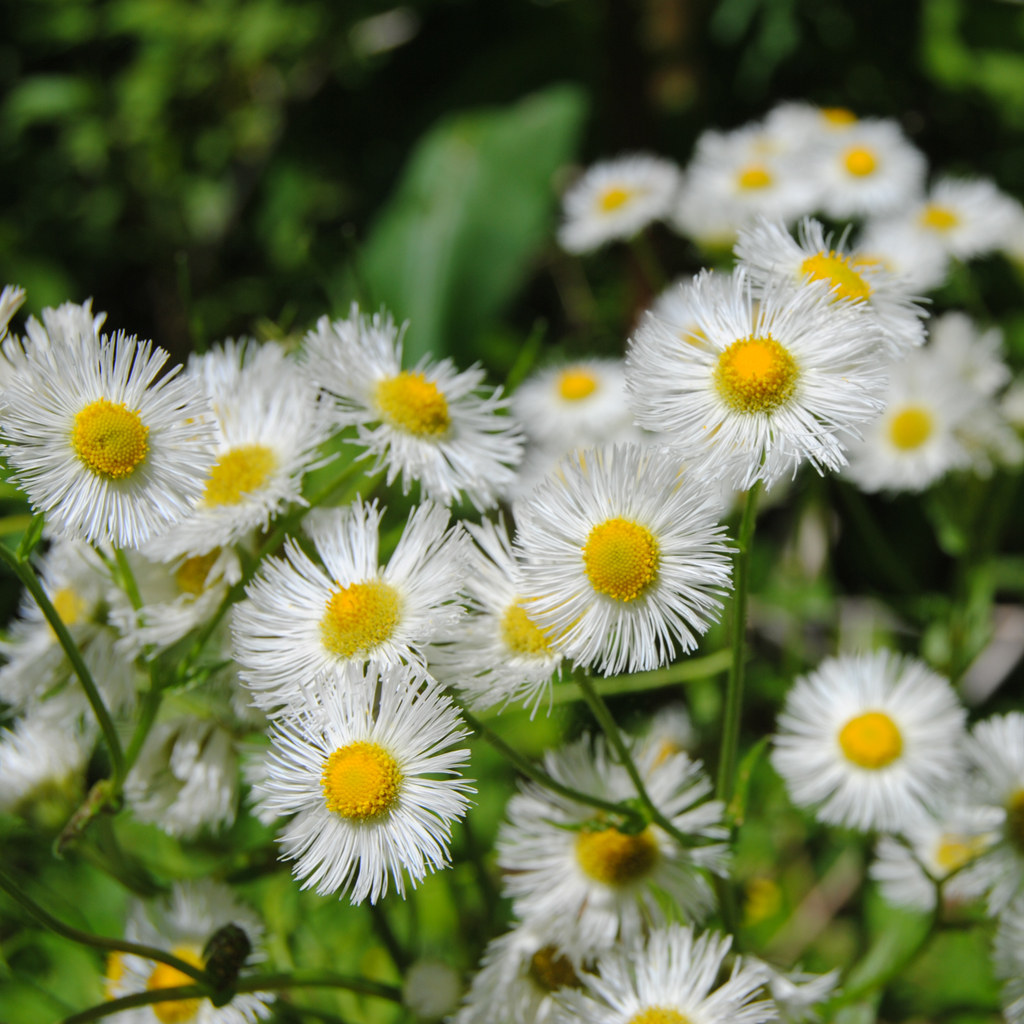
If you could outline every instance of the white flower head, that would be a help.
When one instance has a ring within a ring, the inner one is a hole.
[[[366,447],[366,456],[375,458],[375,468],[385,467],[389,486],[400,475],[405,492],[416,479],[427,498],[446,505],[465,498],[481,511],[496,505],[500,495],[513,483],[522,452],[522,436],[515,420],[504,414],[508,404],[499,392],[483,388],[484,373],[478,366],[459,373],[448,358],[435,363],[425,358],[411,370],[402,370],[402,334],[388,313],[365,318],[354,305],[348,319],[331,322],[324,316],[306,338],[303,362],[308,376],[334,398],[337,423],[357,427],[358,443]]]
[[[207,402],[174,371],[157,380],[168,353],[122,333],[98,342],[92,333],[83,333],[54,350],[31,349],[23,368],[4,389],[0,436],[15,481],[25,490],[35,510],[46,514],[49,527],[59,535],[135,549],[185,516],[198,496],[212,457],[212,429]]]
[[[515,508],[521,571],[518,587],[528,614],[578,664],[593,666],[606,675],[652,669],[667,662],[677,650],[690,651],[721,609],[719,598],[730,583],[729,558],[722,527],[718,524],[719,506],[684,468],[672,450],[618,444],[568,456],[545,482]]]
[[[370,668],[343,689],[310,701],[309,710],[274,722],[265,780],[260,785],[259,802],[266,812],[297,815],[279,836],[283,857],[294,861],[293,874],[321,894],[337,892],[355,904],[369,898],[372,904],[387,893],[390,884],[404,897],[407,881],[414,886],[429,873],[447,866],[451,823],[465,815],[472,783],[461,775],[469,751],[454,746],[466,736],[456,711],[436,683],[422,673],[403,667]]]
[[[679,187],[680,169],[670,160],[645,154],[632,154],[594,164],[576,181],[563,197],[563,220],[558,236],[560,245],[571,253],[583,253],[595,250],[611,241],[630,238],[652,222],[662,219],[670,212]]]
[[[785,781],[791,800],[800,807],[814,807],[819,821],[858,829],[898,831],[935,804],[961,773],[965,714],[950,684],[918,661],[882,650],[871,653],[827,659],[813,672],[796,680],[788,694],[775,737],[772,764]]]
[[[901,280],[905,288],[917,294],[928,293],[942,286],[947,278],[950,261],[949,254],[942,248],[935,245],[912,225],[901,219],[884,218],[868,222],[857,238],[854,255],[857,262],[877,264]]]
[[[1022,1024],[1024,1020],[1024,897],[1017,899],[1001,913],[995,937],[993,953],[993,966],[996,977],[1004,981],[1002,996],[1003,1015],[1008,1024]]]
[[[25,301],[25,289],[19,286],[5,285],[0,295],[0,342],[6,337],[9,324],[11,319]]]

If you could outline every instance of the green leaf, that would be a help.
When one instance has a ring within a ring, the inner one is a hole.
[[[395,193],[372,232],[361,255],[361,270],[369,293],[363,301],[385,305],[398,318],[412,321],[404,344],[410,363],[429,353],[468,362],[476,358],[475,337],[514,295],[552,231],[556,196],[551,177],[572,155],[585,108],[580,91],[563,85],[535,95],[508,108],[465,114],[440,122],[422,139],[410,160]]]

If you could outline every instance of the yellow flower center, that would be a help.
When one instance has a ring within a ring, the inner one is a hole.
[[[863,768],[874,770],[883,768],[895,761],[902,753],[903,745],[901,733],[891,718],[883,712],[871,711],[854,717],[845,724],[839,734],[839,744],[848,760]]]
[[[1018,789],[1011,796],[1006,805],[1006,833],[1009,840],[1018,850],[1024,853],[1024,789]]]
[[[399,620],[400,603],[398,593],[387,583],[375,580],[362,583],[353,583],[334,592],[328,601],[320,625],[321,636],[324,646],[333,653],[343,658],[365,655],[391,637]]]
[[[262,487],[276,468],[277,460],[275,453],[265,445],[251,444],[236,447],[221,455],[211,469],[202,500],[208,506],[220,506],[236,504],[246,495]]]
[[[548,634],[534,623],[520,603],[516,602],[508,606],[502,617],[501,624],[502,639],[507,649],[517,655],[536,656],[547,654],[552,650]]]
[[[847,126],[856,122],[857,118],[855,114],[847,108],[839,107],[826,107],[821,109],[821,113],[828,124],[837,127]]]
[[[74,625],[83,619],[88,609],[88,602],[71,587],[64,587],[57,590],[52,597],[52,603],[62,621],[66,625]]]
[[[986,845],[985,839],[980,836],[967,836],[951,833],[947,833],[942,835],[934,852],[934,858],[937,864],[947,873],[953,872],[967,864],[983,851]]]
[[[138,412],[129,409],[122,403],[116,404],[102,398],[86,406],[76,414],[71,436],[72,445],[79,458],[97,475],[111,479],[121,479],[129,476],[144,459],[148,451],[147,437],[150,429],[143,424]]]
[[[865,177],[874,173],[877,167],[877,159],[873,151],[865,147],[856,146],[848,149],[844,156],[844,164],[848,172],[855,177]]]
[[[618,186],[612,186],[604,190],[599,196],[598,205],[602,212],[609,213],[619,209],[633,198],[634,190]]]
[[[580,982],[571,961],[553,945],[548,945],[536,951],[531,958],[528,971],[530,977],[544,992],[552,992],[562,988],[579,988]]]
[[[198,556],[194,556],[185,560],[175,573],[175,581],[180,593],[197,596],[203,593],[210,570],[220,555],[222,549],[216,548],[209,552]]]
[[[912,450],[918,448],[931,436],[933,429],[933,419],[928,410],[919,406],[908,406],[892,417],[889,424],[889,437],[894,446],[902,450]]]
[[[365,821],[387,814],[398,801],[402,780],[402,774],[394,757],[376,742],[356,741],[334,751],[325,761],[321,781],[327,809],[349,820]]]
[[[745,413],[769,413],[786,404],[794,394],[798,377],[798,368],[796,362],[786,349],[770,335],[736,340],[721,353],[714,374],[715,383],[724,401],[735,410]]]
[[[104,991],[107,999],[114,999],[117,994],[118,983],[124,975],[124,954],[119,951],[111,951],[106,958]]]
[[[616,600],[627,602],[638,598],[656,578],[659,561],[659,545],[651,531],[638,523],[622,518],[612,518],[592,527],[582,551],[586,574],[594,589]]]
[[[759,163],[749,165],[741,170],[737,177],[737,183],[742,190],[758,190],[771,186],[774,178],[765,166]]]
[[[395,377],[383,379],[377,385],[375,395],[376,405],[384,421],[392,426],[417,436],[437,438],[445,434],[451,425],[447,399],[434,382],[427,379],[422,372],[403,371]]]
[[[561,397],[568,401],[578,401],[591,395],[597,389],[597,381],[594,375],[588,370],[578,367],[566,368],[560,375],[558,382],[558,390]]]
[[[872,290],[870,286],[855,269],[850,259],[833,251],[827,253],[823,251],[804,260],[801,268],[804,274],[810,276],[812,280],[822,280],[828,283],[832,292],[838,297],[856,301],[865,301],[870,295]]]
[[[152,1004],[153,1013],[162,1024],[181,1024],[192,1019],[200,1007],[201,997],[161,1002]],[[154,969],[147,982],[147,989],[151,991],[196,984],[195,979],[170,965],[159,963]],[[174,956],[198,968],[202,967],[203,963],[197,952],[190,948],[180,947],[173,950]]]
[[[630,1018],[628,1024],[690,1024],[689,1019],[676,1009],[660,1007],[647,1007]]]
[[[759,877],[749,880],[746,889],[746,898],[744,910],[744,923],[749,926],[753,926],[774,916],[782,908],[782,890],[778,883],[768,877]]]
[[[581,868],[588,877],[609,886],[620,886],[645,876],[654,866],[657,861],[659,852],[657,842],[648,829],[634,835],[624,833],[612,826],[601,830],[579,832],[576,843],[576,855]]]
[[[953,210],[938,204],[931,203],[926,205],[920,216],[919,220],[922,226],[940,232],[944,232],[956,227],[959,222],[959,218]]]

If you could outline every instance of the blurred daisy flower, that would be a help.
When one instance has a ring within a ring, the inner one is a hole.
[[[1003,1017],[1008,1024],[1022,1024],[1024,1020],[1024,898],[1017,898],[1001,915],[995,936],[993,952],[993,968],[996,977],[1004,981],[1002,996]]]
[[[799,807],[812,807],[821,822],[863,830],[899,831],[937,803],[962,773],[965,712],[949,683],[920,662],[883,650],[867,654],[826,659],[815,672],[797,679],[787,695],[775,738],[771,762],[784,780],[791,799]]]

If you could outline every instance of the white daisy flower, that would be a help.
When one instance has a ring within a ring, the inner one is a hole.
[[[664,922],[667,905],[691,921],[703,917],[713,903],[706,871],[722,873],[726,849],[720,842],[684,848],[655,823],[636,834],[624,833],[589,806],[526,781],[507,806],[508,823],[501,828],[497,841],[498,863],[505,873],[505,892],[513,901],[514,914],[526,920],[543,919],[550,928],[550,940],[567,952],[586,956],[622,938],[637,936],[650,924]],[[707,799],[712,789],[699,764],[680,752],[658,760],[655,751],[637,746],[632,753],[652,801],[679,831],[704,841],[724,839],[721,802]],[[634,800],[637,792],[624,767],[611,759],[601,736],[593,742],[586,735],[576,743],[545,756],[544,770],[561,784],[614,801]]]
[[[681,701],[661,707],[651,719],[648,729],[641,741],[645,748],[652,748],[655,764],[676,753],[693,750],[697,745],[697,737],[689,713]]]
[[[318,448],[336,428],[328,405],[319,401],[317,390],[278,344],[228,340],[204,355],[191,357],[187,374],[209,396],[216,423],[215,459],[200,499],[191,514],[160,540],[164,560],[178,555],[195,556],[236,543],[256,529],[266,529],[271,519],[292,504],[305,504],[301,491],[303,475],[323,462]]]
[[[819,155],[812,163],[812,173],[817,179],[822,209],[830,218],[844,220],[849,218],[882,215],[901,209],[918,198],[923,191],[927,165],[924,155],[907,140],[898,124],[892,120],[862,119],[842,132],[820,137]]]
[[[764,122],[765,133],[787,150],[805,154],[809,149],[820,145],[822,136],[842,137],[852,131],[859,123],[856,114],[847,108],[834,106],[830,107],[819,107],[809,103],[797,101],[787,101],[777,104],[766,116]]]
[[[993,966],[995,976],[1005,982],[1001,993],[1004,1019],[1010,1024],[1022,1024],[1024,1020],[1024,898],[1018,898],[1001,914],[994,941]]]
[[[883,650],[867,654],[826,659],[816,671],[797,679],[788,694],[775,737],[772,764],[785,781],[791,799],[799,807],[813,807],[820,821],[857,829],[899,831],[939,801],[961,774],[965,713],[949,683],[918,661]]]
[[[212,457],[208,407],[174,371],[156,379],[169,356],[163,350],[120,333],[98,343],[92,334],[83,334],[55,350],[32,349],[24,371],[15,375],[4,390],[0,437],[14,479],[57,534],[134,549],[182,518],[197,498]]]
[[[732,941],[730,936],[707,932],[696,938],[692,928],[672,924],[599,957],[596,972],[581,975],[582,990],[564,990],[558,997],[562,1010],[554,1019],[559,1024],[680,1024],[699,1021],[703,1024],[761,1024],[778,1016],[771,1001],[756,999],[763,985],[763,971],[738,960],[727,975],[723,966]]]
[[[432,679],[408,667],[387,667],[355,676],[348,687],[310,701],[308,710],[273,723],[266,775],[259,798],[266,811],[297,816],[279,835],[283,858],[296,861],[292,874],[321,894],[338,892],[355,904],[369,898],[372,904],[388,892],[389,883],[404,897],[407,877],[413,887],[429,873],[447,866],[451,822],[464,816],[472,786],[461,774],[470,751],[452,747],[467,736],[450,701]]]
[[[905,288],[917,294],[928,293],[941,287],[947,279],[950,261],[949,254],[942,248],[933,244],[911,225],[904,221],[888,218],[868,222],[858,237],[855,249],[855,260],[861,264],[876,263],[901,280]]]
[[[386,467],[388,486],[401,475],[405,492],[418,479],[426,497],[446,505],[465,498],[481,511],[494,506],[515,478],[515,467],[522,456],[522,437],[515,419],[503,414],[508,404],[499,392],[483,389],[484,372],[477,366],[458,374],[448,358],[434,364],[425,358],[413,370],[402,370],[402,334],[388,313],[364,318],[354,305],[349,319],[332,323],[324,316],[307,336],[303,360],[308,376],[335,398],[337,423],[357,426],[358,443],[367,446],[366,456],[375,458],[375,467]]]
[[[159,948],[198,968],[207,966],[212,951],[206,945],[223,927],[231,925],[243,932],[250,951],[240,950],[246,963],[257,962],[265,956],[262,950],[263,924],[252,909],[238,900],[227,885],[208,879],[175,883],[168,898],[161,903],[148,906],[137,902],[132,906],[125,932],[127,940]],[[235,994],[227,1004],[217,1007],[205,998],[166,1001],[123,1010],[117,1015],[128,1024],[252,1024],[269,1016],[274,996],[270,991]],[[115,998],[135,993],[196,984],[192,977],[167,964],[126,953],[113,953],[107,962],[107,996]]]
[[[560,647],[550,632],[537,625],[530,613],[530,607],[516,588],[516,559],[504,522],[496,525],[485,519],[480,525],[464,524],[477,543],[470,551],[465,573],[464,590],[470,614],[445,643],[433,646],[428,654],[432,674],[447,685],[457,686],[473,708],[486,708],[521,701],[534,713],[546,697],[550,698],[552,679],[564,660]]]
[[[592,666],[607,675],[652,669],[669,661],[677,650],[689,651],[721,610],[719,598],[730,583],[730,561],[722,527],[718,523],[719,507],[669,450],[623,445],[598,448],[568,457],[556,472],[515,510],[521,571],[518,587],[527,613],[578,664]]]
[[[11,319],[25,301],[25,291],[23,287],[12,285],[5,285],[0,295],[0,342],[6,337],[9,324]]]
[[[232,633],[241,676],[250,687],[255,704],[269,712],[284,706],[302,706],[306,699],[302,687],[321,676],[338,683],[367,660],[394,665],[409,662],[422,666],[426,644],[448,637],[464,611],[455,598],[463,580],[467,539],[458,524],[449,528],[449,511],[428,502],[414,508],[386,567],[378,565],[379,527],[384,509],[358,501],[349,508],[324,510],[309,529],[322,567],[311,560],[293,538],[286,542],[283,558],[268,559],[246,589],[248,599],[235,606]]]
[[[794,474],[802,461],[809,460],[820,473],[845,463],[842,433],[873,417],[881,407],[882,370],[877,354],[879,334],[855,305],[831,303],[824,289],[766,286],[756,302],[748,276],[740,269],[724,281],[707,271],[695,278],[691,296],[696,327],[683,341],[675,327],[648,313],[630,341],[627,357],[627,384],[639,424],[660,433],[685,458],[743,490],[762,480],[769,485],[784,474]]]
[[[778,1012],[779,1018],[786,1024],[799,1024],[820,1019],[820,1006],[831,998],[835,992],[840,973],[837,968],[823,974],[816,974],[798,970],[784,971],[758,958],[748,956],[743,961],[748,967],[761,972],[764,983]]]
[[[649,224],[668,216],[679,187],[680,171],[676,164],[666,159],[645,154],[632,154],[596,163],[586,170],[563,197],[563,220],[558,235],[559,244],[568,252],[581,253],[593,251],[614,240],[628,240]]]
[[[761,220],[740,232],[734,251],[741,265],[746,267],[755,286],[768,288],[775,280],[795,286],[818,282],[828,290],[832,301],[849,303],[859,306],[876,320],[887,354],[895,357],[923,344],[925,340],[923,320],[929,314],[913,298],[900,280],[878,263],[863,263],[839,240],[835,247],[819,221],[807,217],[800,222],[797,239],[793,238],[782,223]]]

